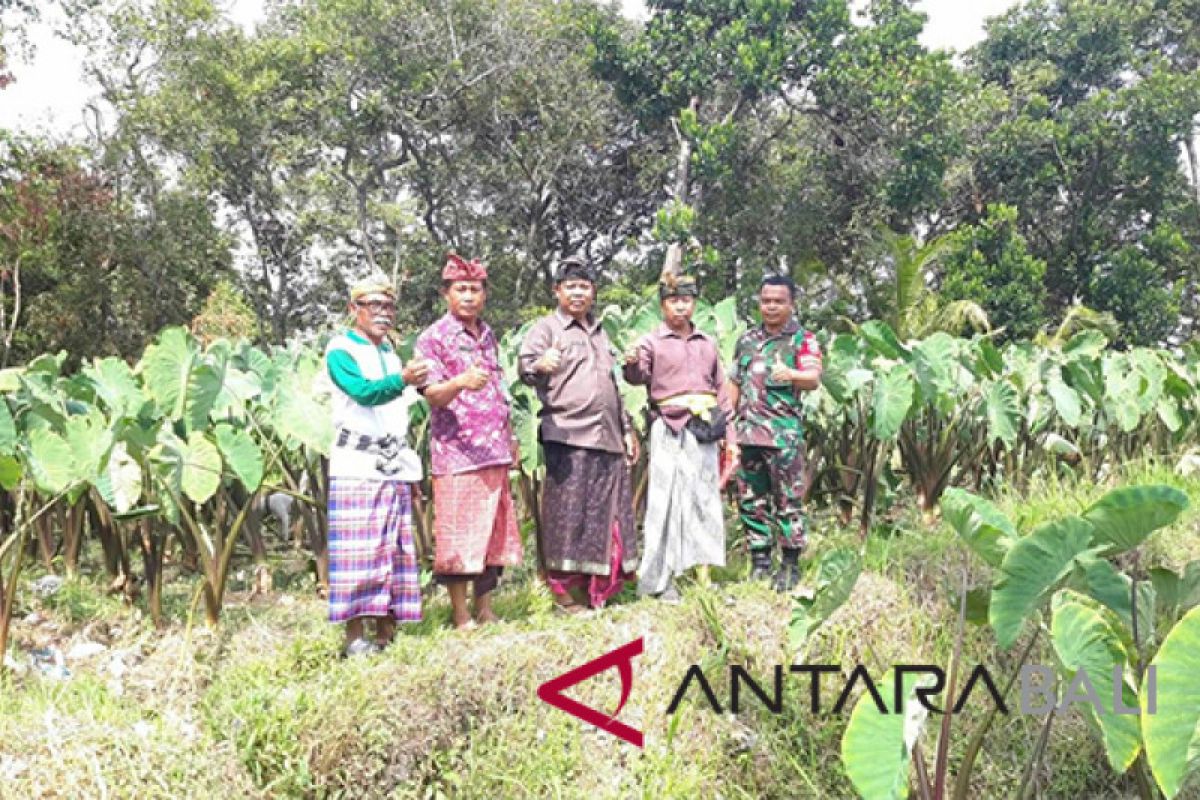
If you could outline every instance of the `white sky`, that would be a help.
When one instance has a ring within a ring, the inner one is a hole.
[[[82,71],[82,53],[52,34],[53,28],[61,19],[56,9],[46,9],[43,20],[27,32],[36,52],[31,62],[24,61],[15,53],[8,67],[17,80],[0,92],[0,128],[29,132],[50,132],[61,135],[82,133],[84,104],[97,92],[94,85],[85,80]],[[917,4],[929,17],[923,37],[924,44],[933,48],[964,50],[982,38],[984,20],[1016,4],[1017,0],[922,0]],[[233,19],[248,27],[263,17],[263,0],[226,0]],[[644,14],[643,0],[619,0],[627,15],[637,18]]]

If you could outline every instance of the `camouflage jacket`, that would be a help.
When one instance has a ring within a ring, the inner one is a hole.
[[[777,355],[788,368],[801,369],[821,366],[822,358],[819,345],[812,333],[806,331],[792,318],[778,335],[770,336],[762,324],[748,331],[739,339],[730,378],[739,388],[739,397],[735,416],[738,439],[741,445],[781,448],[794,446],[803,436],[801,394],[788,383],[776,383],[770,380],[770,374]]]

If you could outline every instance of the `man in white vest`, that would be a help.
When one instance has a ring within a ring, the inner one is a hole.
[[[329,461],[329,582],[330,622],[346,624],[345,656],[374,654],[392,640],[396,623],[421,620],[419,573],[412,535],[411,484],[422,477],[420,458],[406,444],[409,400],[401,398],[406,386],[423,384],[429,365],[417,358],[404,365],[385,338],[395,319],[395,291],[387,279],[372,279],[353,286],[349,311],[353,316],[353,327],[334,337],[326,347],[326,364],[332,384],[334,438]],[[374,641],[365,637],[364,620],[375,618]]]

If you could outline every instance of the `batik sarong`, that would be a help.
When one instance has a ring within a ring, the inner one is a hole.
[[[332,477],[329,489],[329,620],[336,623],[363,616],[390,617],[400,622],[420,621],[421,616],[419,575],[412,535],[410,484],[404,482]]]
[[[620,590],[625,580],[632,579],[638,560],[637,530],[634,521],[630,472],[623,454],[545,441],[546,479],[543,487],[540,554],[550,588],[560,595],[577,586],[586,587],[592,606],[599,606]]]
[[[463,575],[480,575],[488,567],[514,566],[522,561],[522,548],[508,478],[508,466],[504,465],[433,477],[435,550],[434,571],[440,576]]]
[[[725,536],[722,504],[719,489],[718,443],[700,443],[686,427],[676,434],[660,418],[651,425],[648,496],[644,525],[643,553],[639,569],[639,593],[658,594],[666,589],[671,579],[692,566],[703,564],[723,566],[725,562]]]

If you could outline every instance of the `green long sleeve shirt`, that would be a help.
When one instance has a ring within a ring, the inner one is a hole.
[[[353,356],[347,350],[331,350],[327,355],[327,366],[331,379],[337,387],[357,403],[369,407],[383,404],[395,399],[403,393],[405,386],[402,376],[398,373],[388,374],[379,379],[369,379],[364,376]],[[349,336],[357,340],[361,339],[353,332]],[[383,350],[380,354],[381,362]]]

